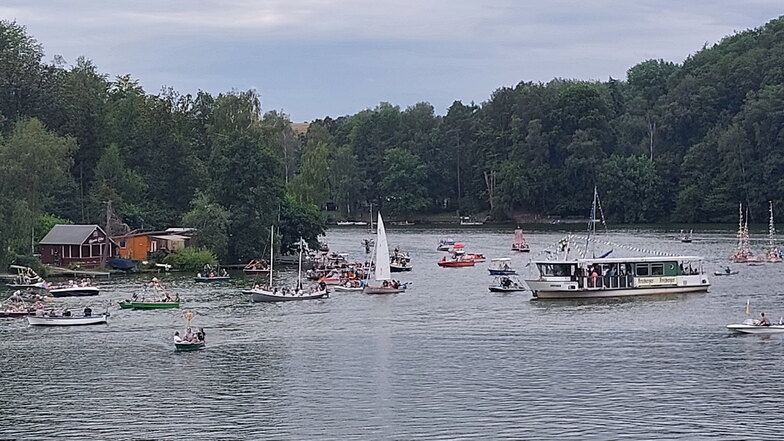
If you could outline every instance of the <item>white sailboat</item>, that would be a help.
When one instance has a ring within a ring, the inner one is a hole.
[[[783,260],[782,254],[778,246],[776,239],[776,232],[774,224],[773,209],[773,205],[772,201],[769,201],[769,238],[764,259],[766,262],[779,263]]]
[[[406,285],[393,280],[391,276],[390,258],[385,229],[381,213],[378,212],[377,238],[374,250],[375,278],[377,284],[371,284],[369,279],[363,291],[366,294],[388,294],[405,292]]]
[[[304,290],[301,283],[302,261],[302,239],[300,239],[299,256],[299,266],[297,287],[290,289],[285,288],[281,289],[273,287],[272,279],[274,231],[274,226],[271,227],[270,254],[270,278],[268,286],[255,286],[251,289],[242,292],[249,295],[252,302],[279,302],[316,299],[329,296],[325,286],[312,290]]]

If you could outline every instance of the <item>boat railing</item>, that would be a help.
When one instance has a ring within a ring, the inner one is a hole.
[[[629,274],[625,275],[619,275],[587,276],[578,277],[578,285],[580,288],[595,289],[621,289],[634,287],[633,276]]]

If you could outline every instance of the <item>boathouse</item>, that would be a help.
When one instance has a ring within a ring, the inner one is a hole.
[[[113,238],[118,244],[119,248],[119,257],[137,260],[148,260],[152,254],[163,252],[167,253],[181,249],[187,245],[191,238],[186,234],[190,234],[195,230],[188,228],[171,228],[161,231],[133,232],[122,236],[118,236]]]
[[[58,266],[69,266],[73,264],[88,267],[96,267],[100,265],[102,256],[109,258],[117,256],[117,245],[113,240],[109,239],[103,229],[97,225],[66,225],[58,224],[53,227],[39,243],[42,263]]]

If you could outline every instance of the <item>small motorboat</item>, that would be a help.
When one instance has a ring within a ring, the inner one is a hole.
[[[733,270],[729,267],[725,267],[723,270],[719,271],[714,271],[714,275],[717,276],[729,276],[738,274],[739,270]]]
[[[89,325],[104,324],[108,323],[107,317],[110,315],[106,313],[96,316],[29,316],[27,317],[29,325],[38,326],[74,326]]]
[[[693,239],[692,238],[693,229],[687,232],[684,232],[684,230],[680,230],[680,238],[681,242],[686,243],[691,243]]]
[[[517,273],[511,266],[511,258],[491,258],[491,264],[489,268],[488,268],[490,275],[513,275]]]
[[[456,243],[455,240],[451,239],[441,239],[438,244],[437,249],[439,251],[449,251],[454,247]]]
[[[390,258],[390,272],[406,272],[412,270],[411,260],[409,254],[401,252],[396,249]]]
[[[225,268],[222,269],[218,267],[214,268],[209,264],[205,264],[201,272],[197,273],[197,275],[194,279],[194,282],[199,283],[208,283],[225,282],[231,280],[229,275]]]
[[[472,260],[461,259],[457,259],[447,260],[445,257],[437,263],[440,267],[450,268],[461,267],[466,267],[475,266],[476,261]]]
[[[180,304],[179,300],[173,301],[140,301],[142,302],[127,300],[123,300],[125,301],[119,302],[119,306],[123,309],[143,310],[166,309],[179,308]]]
[[[175,332],[174,339],[175,351],[182,352],[196,351],[205,347],[205,333],[203,328],[199,328],[197,332],[192,332],[191,321],[194,315],[191,311],[185,313],[186,323],[186,329],[182,337],[179,334],[179,332]]]
[[[527,287],[517,277],[513,276],[500,276],[495,278],[493,282],[489,287],[489,291],[494,292],[511,292],[528,291]]]
[[[784,323],[780,322],[774,325],[761,325],[759,320],[753,319],[746,319],[742,324],[731,324],[726,326],[727,328],[736,332],[750,334],[765,334],[784,333]]]
[[[98,287],[92,286],[88,278],[80,282],[71,281],[67,284],[51,286],[47,285],[48,292],[54,297],[86,296],[93,296],[98,295],[100,291]]]

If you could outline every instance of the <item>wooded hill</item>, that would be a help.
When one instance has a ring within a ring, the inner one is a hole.
[[[765,218],[769,199],[780,209],[784,190],[784,19],[779,18],[760,28],[738,33],[699,51],[680,64],[650,59],[630,68],[626,79],[591,82],[556,79],[546,84],[525,82],[498,89],[482,104],[455,102],[443,116],[436,115],[430,103],[420,103],[403,110],[386,102],[354,115],[314,121],[303,136],[296,135],[286,114],[261,111],[261,97],[254,91],[188,95],[167,88],[156,95],[145,92],[129,74],[111,79],[82,57],[70,65],[59,57],[45,63],[43,48],[17,22],[0,22],[0,223],[0,262],[30,251],[31,230],[39,239],[54,222],[103,223],[105,202],[111,199],[117,218],[133,229],[185,225],[200,228],[199,241],[223,259],[244,260],[264,254],[270,224],[280,224],[283,244],[293,242],[301,234],[312,241],[325,225],[318,208],[331,201],[348,216],[364,213],[369,202],[382,206],[386,215],[407,217],[436,212],[489,212],[498,220],[515,211],[561,216],[587,214],[594,185],[600,188],[605,216],[613,223],[676,221],[710,222],[735,220],[739,201],[750,205],[752,220]]]

